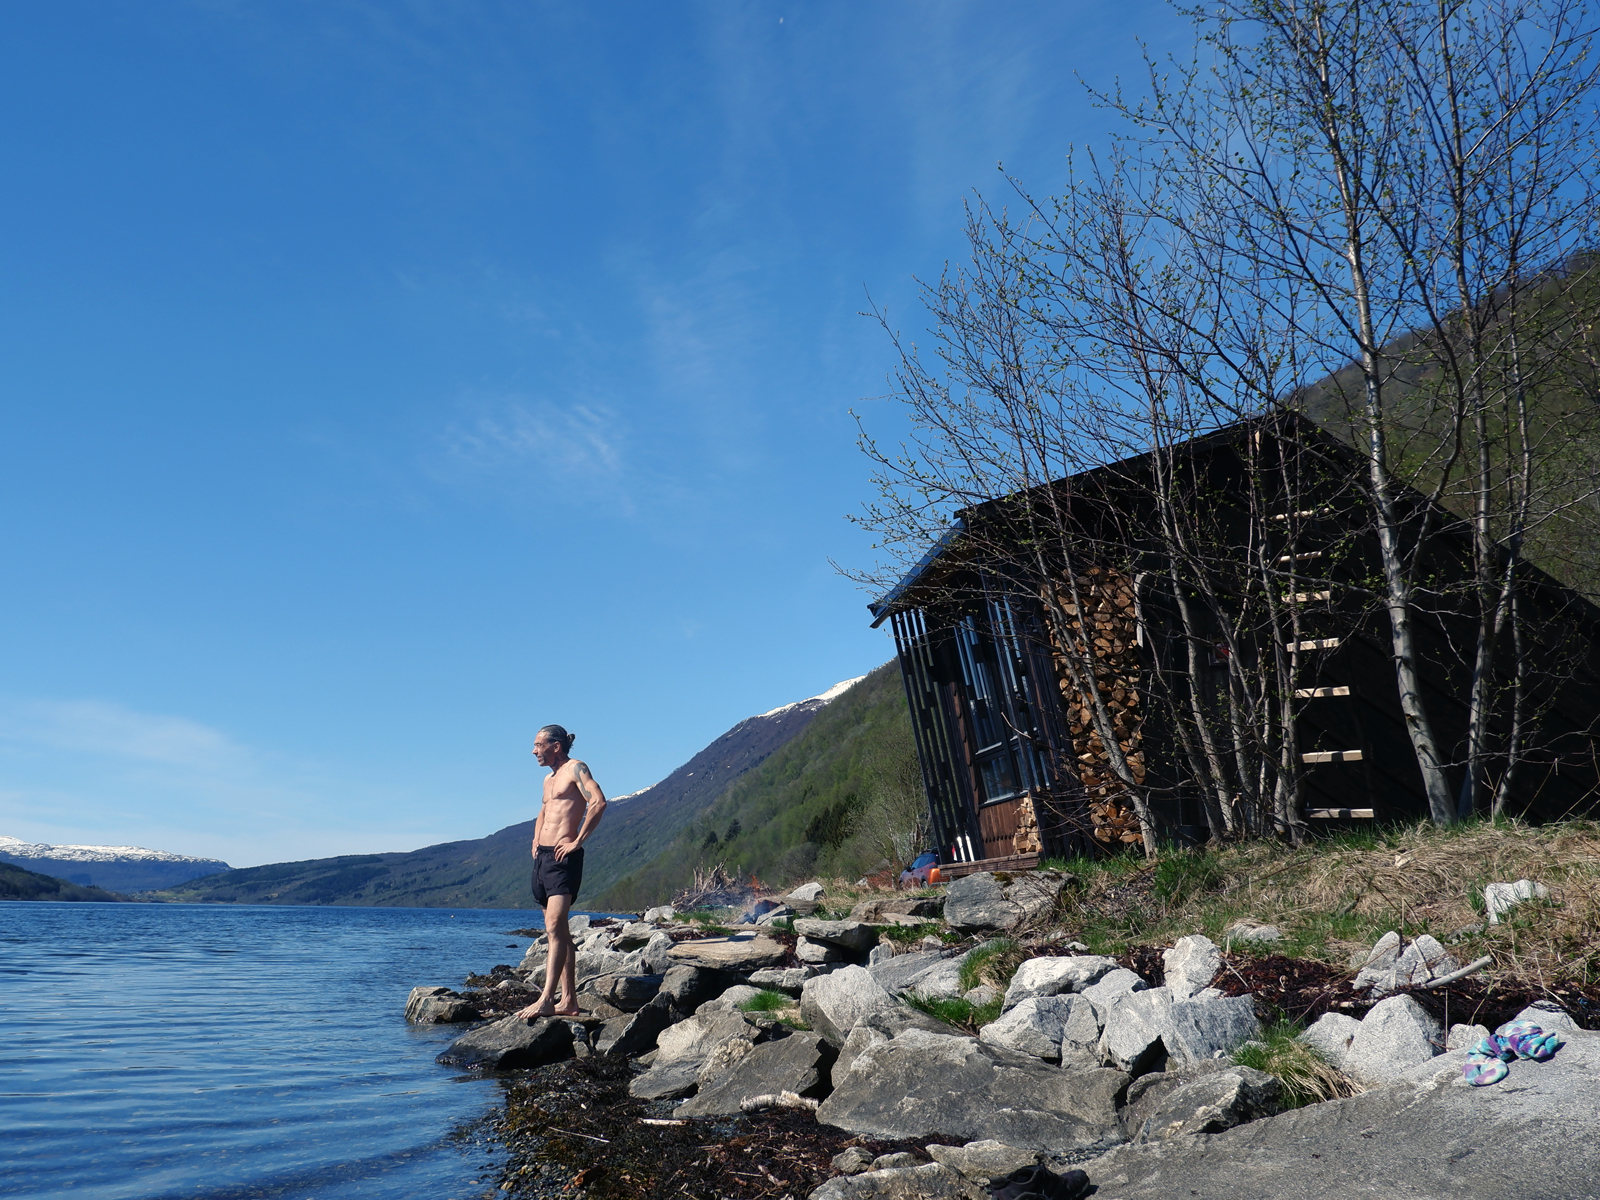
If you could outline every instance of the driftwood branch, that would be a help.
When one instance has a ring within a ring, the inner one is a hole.
[[[740,1104],[741,1111],[746,1113],[774,1107],[781,1107],[816,1110],[821,1102],[813,1098],[803,1097],[791,1091],[786,1090],[779,1093],[759,1095],[742,1100]]]
[[[1453,982],[1472,974],[1492,964],[1493,960],[1491,956],[1485,956],[1449,974],[1427,981],[1420,985],[1424,989],[1436,987]]]

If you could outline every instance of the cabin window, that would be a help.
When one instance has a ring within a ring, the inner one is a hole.
[[[964,687],[969,703],[975,767],[982,794],[979,802],[990,803],[1015,797],[1023,790],[1016,757],[1016,736],[1006,718],[1006,707],[999,688],[999,674],[994,644],[981,630],[975,617],[969,615],[960,621],[956,641]]]

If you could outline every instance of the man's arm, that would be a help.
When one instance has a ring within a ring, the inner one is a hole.
[[[600,822],[607,804],[603,791],[594,779],[587,766],[582,760],[572,760],[573,779],[586,804],[585,819],[576,837],[557,846],[556,857],[559,862],[572,850],[580,848]]]
[[[535,828],[529,854],[536,858],[546,811],[546,804],[541,801],[541,807],[536,817]]]

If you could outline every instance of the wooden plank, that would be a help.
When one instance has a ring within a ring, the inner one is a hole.
[[[1317,808],[1306,810],[1307,819],[1373,819],[1375,815],[1375,810],[1370,808]]]
[[[1363,757],[1363,751],[1359,750],[1327,751],[1306,753],[1301,755],[1301,762],[1309,764],[1362,761]]]
[[[1323,638],[1286,643],[1286,648],[1292,651],[1330,650],[1338,648],[1341,642],[1341,638]]]
[[[1041,857],[1038,852],[1028,854],[999,857],[972,862],[940,864],[939,868],[942,878],[948,880],[984,871],[1018,871],[1034,869],[1038,866]]]
[[[1288,554],[1280,556],[1276,560],[1278,564],[1292,563],[1303,560],[1316,560],[1324,557],[1325,551],[1312,551],[1295,554]]]
[[[1284,603],[1291,603],[1304,604],[1322,601],[1331,601],[1332,594],[1331,589],[1313,592],[1286,593],[1283,597]]]
[[[1351,695],[1351,689],[1347,686],[1340,686],[1336,687],[1317,687],[1296,689],[1295,698],[1304,699],[1334,697],[1346,697]]]

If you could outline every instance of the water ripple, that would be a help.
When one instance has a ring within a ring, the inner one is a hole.
[[[0,1195],[31,1199],[70,1194],[83,1200],[271,1200],[469,1196],[479,1174],[452,1132],[482,1114],[499,1093],[490,1082],[438,1068],[432,1058],[457,1030],[405,1026],[400,1015],[410,986],[458,983],[468,971],[520,957],[504,934],[537,914],[515,911],[0,903],[0,973],[9,977],[0,999],[0,1134],[7,1148]]]

